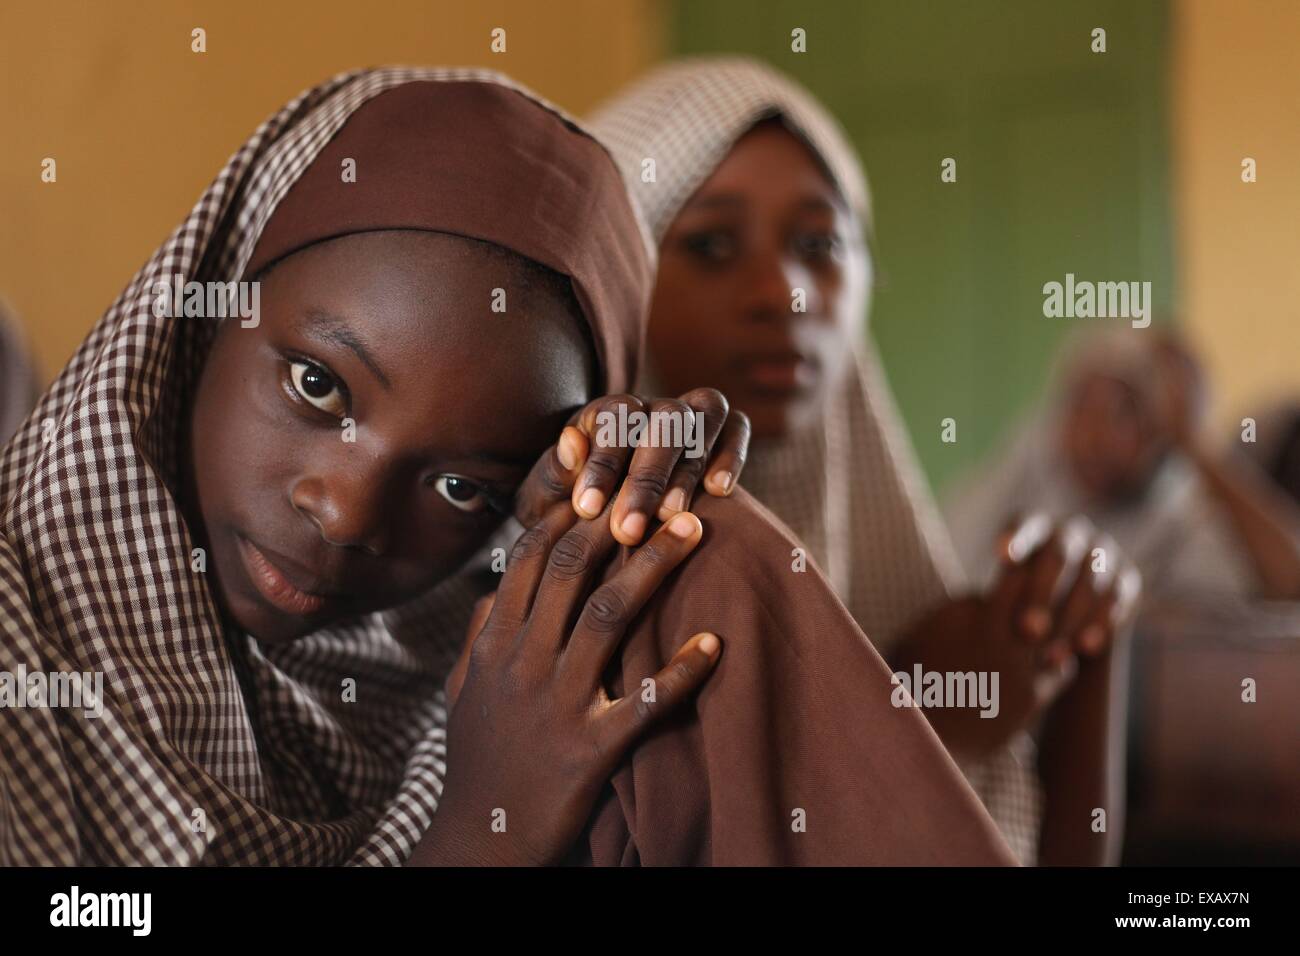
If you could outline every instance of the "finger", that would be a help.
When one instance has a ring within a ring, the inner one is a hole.
[[[1017,635],[1032,643],[1044,640],[1050,635],[1052,623],[1052,597],[1066,567],[1064,546],[1060,534],[1054,531],[1048,539],[1027,561],[1026,581],[1020,596],[1020,603],[1014,614]]]
[[[528,653],[544,654],[552,658],[560,653],[578,608],[589,593],[592,580],[618,545],[611,532],[607,509],[593,520],[579,521],[554,544],[539,585],[527,629],[520,631],[519,642],[526,642]]]
[[[511,633],[517,632],[527,619],[555,543],[560,540],[578,520],[568,500],[551,506],[540,520],[521,535],[515,542],[493,606],[488,618],[489,623]]]
[[[475,604],[467,630],[467,638],[459,656],[448,676],[446,684],[447,705],[449,712],[454,707],[464,683],[475,641],[488,619],[496,597],[495,592],[491,592],[478,600]]]
[[[1053,533],[1046,542],[1029,560],[1032,565],[1029,582],[1023,595],[1021,608],[1017,616],[1018,631],[1021,637],[1033,644],[1047,641],[1052,634],[1063,604],[1075,583],[1094,530],[1086,518],[1074,517]]]
[[[1112,591],[1118,577],[1110,563],[1119,552],[1113,539],[1104,534],[1091,541],[1079,563],[1078,579],[1067,601],[1049,644],[1044,653],[1044,661],[1053,666],[1075,653],[1079,635],[1084,628],[1094,623],[1104,623],[1109,615],[1114,599]],[[1108,631],[1101,636],[1103,644],[1110,640]]]
[[[636,739],[655,722],[670,713],[693,695],[712,672],[721,654],[721,642],[716,635],[705,632],[693,636],[655,676],[618,700],[611,703],[602,716],[602,751],[616,761]]]
[[[665,524],[643,545],[631,554],[627,561],[612,577],[593,592],[585,605],[564,651],[560,667],[593,690],[599,685],[600,676],[618,645],[626,627],[668,576],[698,545],[702,536],[702,526],[698,518],[690,512],[681,512]]]
[[[1073,638],[1074,651],[1084,657],[1096,657],[1103,653],[1114,641],[1117,635],[1130,624],[1141,590],[1141,579],[1137,569],[1128,563],[1119,573],[1106,601],[1098,604],[1092,616],[1079,627]]]
[[[1043,648],[1040,660],[1046,668],[1057,668],[1074,654],[1074,638],[1094,615],[1107,612],[1110,604],[1109,593],[1113,578],[1108,573],[1094,568],[1091,556],[1085,545],[1085,553],[1075,561],[1073,582],[1058,610],[1051,633]]]
[[[634,395],[605,396],[589,404],[580,415],[576,425],[590,441],[587,457],[572,493],[573,508],[584,518],[593,518],[602,512],[624,474],[632,450],[626,442],[625,427],[630,427],[631,414],[644,411],[644,403]]]
[[[1051,531],[1051,520],[1044,514],[1036,514],[1024,519],[1017,519],[1000,535],[997,548],[997,556],[1000,566],[1000,574],[989,597],[991,618],[998,634],[1016,633],[1016,613],[1021,604],[1021,596],[1028,584],[1031,568],[1027,560],[1047,539]]]
[[[696,490],[705,474],[705,470],[713,459],[714,449],[729,417],[729,404],[721,392],[711,388],[698,388],[679,397],[695,413],[695,428],[689,437],[689,441],[668,482],[668,489],[658,513],[659,520],[666,520],[676,513],[689,509]],[[746,441],[742,453],[748,450]]]
[[[473,640],[483,628],[495,604],[497,592],[493,591],[479,598],[475,603],[467,629],[468,644],[472,644]]]
[[[715,452],[711,455],[705,485],[706,491],[717,497],[729,496],[737,485],[746,462],[752,433],[751,423],[747,415],[740,411],[733,411],[724,423],[722,433],[717,443]]]
[[[569,501],[581,467],[585,463],[589,447],[588,439],[579,428],[568,426],[562,432],[559,440],[538,459],[516,495],[515,516],[524,527],[530,527],[538,521],[548,508],[560,501]]]
[[[684,401],[661,399],[650,402],[648,412],[649,424],[640,437],[613,508],[611,518],[614,535],[621,544],[632,546],[639,544],[646,532],[650,516],[657,513],[667,490],[669,478],[686,448],[687,439],[696,432],[696,414]]]

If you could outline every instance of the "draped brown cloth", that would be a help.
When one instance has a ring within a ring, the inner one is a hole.
[[[730,500],[703,496],[692,506],[704,524],[704,539],[682,571],[659,591],[628,638],[609,682],[612,693],[641,693],[641,679],[657,672],[688,637],[705,629],[721,635],[725,647],[717,668],[689,710],[644,739],[615,775],[574,860],[605,865],[1014,865],[1016,861],[995,825],[919,710],[892,706],[890,671],[817,569],[792,570],[793,536],[742,488]]]

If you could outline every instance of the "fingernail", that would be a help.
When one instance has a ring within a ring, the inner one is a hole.
[[[1041,639],[1049,633],[1051,624],[1051,615],[1047,610],[1041,607],[1033,607],[1023,613],[1022,622],[1025,628],[1035,640]]]
[[[561,435],[557,448],[557,455],[561,465],[566,471],[573,471],[577,464],[577,453],[567,429]]]
[[[1041,545],[1050,532],[1051,522],[1049,516],[1043,513],[1036,513],[1025,520],[1015,532],[1007,545],[1007,554],[1012,563],[1019,564]]]
[[[579,497],[578,510],[586,517],[596,517],[604,508],[605,496],[599,489],[589,488]]]
[[[697,648],[711,658],[716,656],[720,648],[720,641],[714,634],[706,633],[699,640],[697,644]]]
[[[723,495],[729,494],[734,480],[734,476],[732,472],[728,471],[716,472],[712,475],[712,481],[717,490]]]
[[[679,512],[685,510],[687,506],[685,489],[680,488],[670,491],[663,503],[662,507],[668,511],[673,512]]]
[[[683,540],[690,539],[700,530],[701,526],[698,518],[689,512],[682,512],[677,515],[668,523],[667,527],[670,534]]]
[[[639,541],[645,533],[647,521],[645,516],[639,512],[631,512],[625,516],[620,527],[624,536],[634,541]]]
[[[1084,650],[1093,653],[1097,652],[1104,646],[1105,640],[1105,630],[1099,625],[1094,624],[1085,629],[1080,638],[1080,643]]]

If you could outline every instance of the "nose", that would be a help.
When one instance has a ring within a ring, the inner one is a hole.
[[[817,308],[816,298],[819,294],[811,274],[797,259],[779,247],[772,246],[755,252],[746,282],[747,294],[747,312],[751,318],[758,321],[791,320],[802,312],[815,313]]]
[[[325,543],[335,547],[359,550],[375,556],[383,555],[388,549],[388,499],[383,478],[378,468],[346,468],[328,473],[302,477],[295,481],[290,491],[290,499],[294,509],[313,523]]]

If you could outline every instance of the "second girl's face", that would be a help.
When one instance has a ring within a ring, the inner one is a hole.
[[[459,568],[501,523],[513,492],[574,409],[588,400],[594,386],[593,356],[566,280],[486,243],[433,233],[394,231],[352,235],[310,247],[283,260],[262,280],[260,325],[250,329],[228,320],[217,334],[200,382],[191,419],[190,494],[197,500],[218,602],[239,627],[266,641],[290,640],[337,621],[411,600]],[[495,288],[506,290],[506,313],[491,311]]]
[[[855,320],[849,287],[850,243],[859,241],[844,203],[808,147],[776,121],[763,122],[740,139],[722,163],[687,202],[664,237],[648,333],[650,357],[659,383],[669,395],[700,386],[716,387],[752,419],[755,437],[775,437],[809,424],[823,412],[828,393],[842,375],[850,355],[849,340]]]

